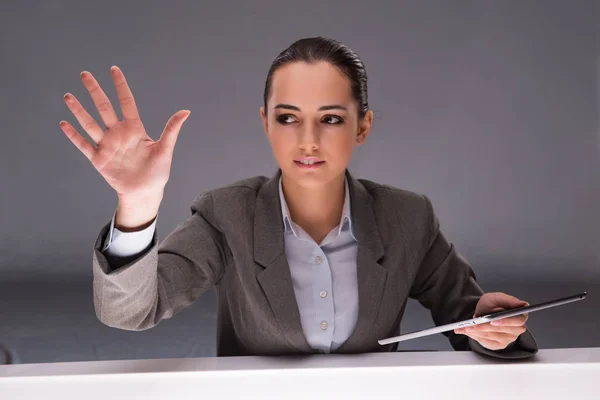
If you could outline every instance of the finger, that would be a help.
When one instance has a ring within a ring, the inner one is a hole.
[[[526,331],[526,327],[524,325],[516,326],[494,326],[487,324],[482,324],[475,326],[466,328],[465,331],[467,333],[492,332],[490,333],[496,332],[505,333],[518,336]]]
[[[87,71],[83,71],[80,76],[83,83],[89,93],[104,124],[108,128],[110,128],[118,123],[119,121],[118,117],[109,99],[96,80],[91,73]]]
[[[159,140],[162,146],[170,150],[168,151],[173,151],[179,133],[184,121],[188,118],[191,113],[189,110],[180,110],[171,117],[168,121]]]
[[[135,102],[133,95],[128,85],[124,75],[122,71],[116,66],[111,66],[111,72],[115,85],[121,108],[124,119],[134,120],[135,119],[139,119],[139,114]]]
[[[65,102],[80,124],[81,126],[89,135],[96,144],[102,139],[103,135],[103,130],[97,123],[93,117],[86,111],[78,100],[71,93],[66,93],[63,97]]]
[[[59,125],[63,131],[73,144],[91,161],[96,149],[79,134],[68,122],[64,121],[60,121]]]
[[[497,341],[484,338],[480,337],[471,337],[472,339],[476,341],[483,346],[491,350],[498,350],[503,349],[506,347],[504,344]]]
[[[516,335],[500,332],[473,332],[471,333],[467,333],[467,336],[474,338],[483,338],[489,340],[494,340],[503,343],[509,343],[515,340],[518,335]]]
[[[491,325],[496,326],[519,326],[523,325],[527,322],[528,318],[528,314],[526,313],[527,314],[523,314],[494,321],[490,322]]]

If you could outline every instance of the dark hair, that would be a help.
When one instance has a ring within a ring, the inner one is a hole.
[[[350,80],[352,97],[358,102],[358,115],[359,119],[363,118],[369,109],[368,105],[367,84],[367,74],[363,63],[355,52],[345,45],[333,39],[319,36],[318,37],[304,38],[296,41],[278,55],[273,62],[268,72],[263,97],[265,112],[267,115],[267,100],[270,95],[272,84],[272,75],[279,68],[289,63],[296,62],[316,63],[323,61],[330,63]]]

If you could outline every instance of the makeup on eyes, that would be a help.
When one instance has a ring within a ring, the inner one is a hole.
[[[331,118],[336,120],[337,122],[332,123],[328,123],[326,122],[327,125],[340,125],[344,123],[344,118],[340,116],[331,114],[328,114],[323,116],[323,118]],[[287,123],[283,121],[289,117],[293,117],[293,115],[291,114],[281,114],[275,117],[277,122],[283,125],[288,125],[291,123]]]

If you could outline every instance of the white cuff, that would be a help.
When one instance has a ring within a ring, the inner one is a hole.
[[[140,253],[149,246],[152,241],[154,234],[158,217],[158,213],[151,225],[142,230],[134,232],[123,232],[114,227],[114,222],[116,214],[116,209],[112,217],[107,239],[103,251],[112,256],[125,257]]]

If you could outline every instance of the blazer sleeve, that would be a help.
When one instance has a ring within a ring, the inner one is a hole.
[[[98,319],[107,326],[134,331],[146,330],[156,325],[163,319],[170,318],[191,304],[205,291],[218,283],[222,277],[225,263],[225,241],[222,233],[217,227],[214,217],[212,195],[208,192],[197,197],[190,206],[192,216],[178,225],[159,245],[158,238],[158,226],[154,231],[152,241],[146,250],[133,256],[130,260],[118,263],[111,262],[111,256],[101,251],[110,226],[109,222],[102,228],[95,242],[93,254],[93,298],[95,310]]]
[[[427,197],[423,196],[425,200],[429,229],[427,250],[418,270],[410,292],[410,297],[416,299],[424,306],[429,309],[436,326],[455,322],[473,317],[477,302],[484,292],[478,284],[473,270],[469,264],[456,250],[453,244],[449,243],[439,228],[439,221],[433,210],[431,202]],[[442,333],[447,337],[455,350],[472,350],[478,353],[494,357],[506,359],[519,359],[531,357],[538,352],[537,344],[531,332],[527,330],[505,349],[496,351],[487,349],[474,340],[465,335],[457,334],[452,331]]]

